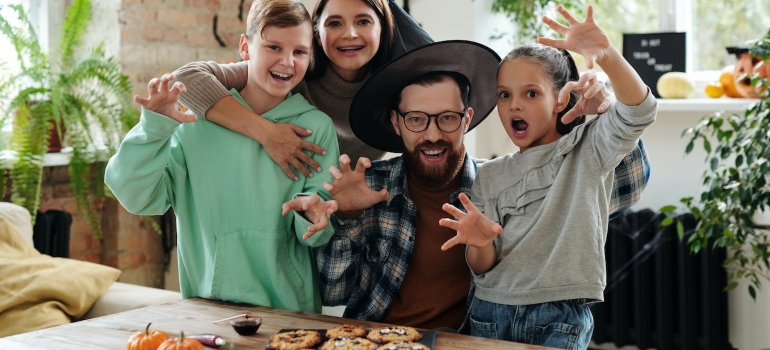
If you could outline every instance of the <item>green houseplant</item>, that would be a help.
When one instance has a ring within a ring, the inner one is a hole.
[[[584,12],[585,0],[565,0],[561,1],[549,0],[493,0],[491,7],[492,13],[500,13],[506,15],[511,21],[517,25],[517,31],[513,36],[516,42],[533,41],[539,36],[545,36],[547,30],[551,29],[540,21],[542,16],[549,12],[553,12],[557,5],[562,5],[568,10],[574,14],[580,15]],[[496,38],[501,38],[510,33],[500,33]]]
[[[119,62],[111,57],[107,57],[102,46],[83,53],[79,45],[91,18],[91,4],[89,0],[74,0],[67,9],[62,31],[61,43],[57,51],[46,54],[43,49],[27,14],[20,5],[0,6],[0,32],[11,41],[20,65],[20,72],[0,80],[0,86],[6,99],[4,118],[13,118],[13,131],[9,147],[16,152],[16,160],[10,165],[11,201],[27,208],[34,218],[40,203],[43,157],[48,150],[49,136],[52,129],[64,137],[65,143],[73,148],[69,165],[71,188],[80,213],[84,214],[95,236],[101,237],[100,217],[93,204],[104,195],[103,173],[104,163],[115,151],[127,127],[135,123],[137,112],[130,106],[131,87],[126,76],[122,75]]]
[[[696,253],[711,246],[727,248],[729,253],[724,263],[730,282],[726,289],[734,289],[741,279],[749,282],[748,291],[752,298],[756,298],[756,292],[761,286],[761,279],[770,282],[770,228],[755,224],[755,215],[764,211],[770,211],[770,120],[770,97],[766,94],[748,107],[742,115],[734,114],[716,113],[704,116],[697,126],[684,130],[683,137],[690,137],[685,153],[691,153],[697,141],[701,142],[707,155],[706,161],[709,166],[704,172],[702,178],[704,188],[698,199],[687,197],[680,200],[699,222],[687,242],[692,253]],[[770,35],[750,43],[750,53],[761,58],[766,64],[770,64]],[[683,227],[670,215],[661,225],[665,226],[677,223],[680,240],[684,237]],[[767,89],[767,80],[755,74],[751,79],[752,85]],[[670,214],[676,210],[676,206],[667,206],[661,210]]]

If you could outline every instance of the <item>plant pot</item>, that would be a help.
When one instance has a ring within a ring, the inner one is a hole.
[[[62,123],[57,123],[53,120],[49,120],[48,122],[50,125],[50,130],[48,136],[48,146],[47,153],[51,153],[60,152],[63,147],[63,139],[65,135],[66,131],[66,126]],[[19,127],[15,120],[19,118],[17,110],[14,114],[14,128]]]
[[[62,124],[58,124],[53,121],[49,121],[52,125],[52,127],[49,136],[49,140],[48,153],[60,152],[62,148],[62,140],[64,137],[66,131],[66,127]],[[60,130],[59,125],[61,128]]]
[[[755,226],[770,226],[770,211],[757,211],[752,218],[752,221]]]

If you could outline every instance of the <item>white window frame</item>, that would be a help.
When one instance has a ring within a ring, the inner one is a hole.
[[[5,5],[14,4],[22,4],[25,10],[28,14],[33,27],[37,35],[43,51],[47,53],[54,52],[56,47],[58,47],[62,35],[57,28],[61,28],[64,17],[66,5],[64,1],[34,0],[6,0],[0,2]],[[0,132],[4,137],[11,132],[10,118],[7,118],[8,125],[0,125]],[[6,52],[12,51],[13,48],[1,48]]]
[[[694,79],[704,75],[708,76],[717,75],[717,71],[693,71],[695,52],[693,44],[694,40],[692,17],[692,0],[659,0],[659,11],[660,17],[659,30],[662,32],[686,32],[686,71],[693,75]]]
[[[701,91],[703,86],[709,82],[718,80],[721,70],[694,70],[696,53],[695,48],[693,44],[696,39],[693,30],[693,21],[692,17],[693,9],[693,4],[692,0],[659,0],[660,21],[659,28],[661,32],[685,32],[687,45],[686,50],[686,71],[690,77],[696,82],[696,90]]]

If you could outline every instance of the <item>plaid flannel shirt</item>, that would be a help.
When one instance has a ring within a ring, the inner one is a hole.
[[[641,139],[639,139],[637,147],[630,153],[623,158],[620,163],[615,169],[614,175],[614,180],[609,209],[610,221],[639,201],[649,179],[651,169],[647,152]]]
[[[382,319],[393,298],[397,293],[405,274],[414,246],[416,206],[408,195],[404,160],[401,156],[392,159],[372,162],[372,167],[366,170],[366,180],[371,189],[378,190],[386,187],[389,192],[389,199],[379,203],[366,210],[363,215],[355,219],[343,220],[333,217],[332,222],[336,232],[331,240],[317,251],[317,260],[321,290],[324,305],[347,305],[344,317],[375,321]],[[476,174],[476,163],[466,154],[459,187],[450,197],[450,203],[461,208],[458,196],[461,191],[468,194]]]
[[[356,219],[341,220],[334,215],[331,220],[336,233],[327,245],[318,248],[316,258],[323,304],[328,306],[347,305],[343,317],[380,322],[399,289],[410,260],[414,245],[416,207],[407,193],[404,159],[400,156],[392,159],[372,162],[372,167],[367,169],[365,178],[370,188],[377,191],[385,187],[389,190],[390,198],[373,206]],[[616,169],[611,201],[612,217],[616,216],[639,200],[649,178],[649,161],[641,140],[636,149],[627,155]],[[477,170],[476,162],[466,154],[460,186],[450,197],[450,203],[463,209],[458,197],[460,192],[469,193]],[[472,286],[469,301],[474,291]]]

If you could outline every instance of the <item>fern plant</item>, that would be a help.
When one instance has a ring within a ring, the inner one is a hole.
[[[63,136],[66,144],[72,147],[72,155],[69,165],[71,188],[80,213],[84,214],[95,236],[101,238],[100,217],[95,205],[104,194],[103,171],[106,159],[114,153],[128,126],[136,123],[138,112],[130,106],[131,87],[127,77],[122,74],[118,60],[106,55],[101,45],[81,57],[75,55],[90,21],[92,3],[88,0],[74,0],[67,9],[59,50],[48,56],[43,50],[27,13],[18,5],[0,6],[0,33],[9,39],[15,49],[21,72],[5,79],[17,92],[5,106],[5,116],[13,116],[13,133],[9,147],[15,151],[17,160],[10,166],[11,201],[27,208],[34,219],[40,204],[43,158],[48,149],[49,135],[55,126],[67,132]],[[20,24],[15,26],[7,18],[12,13]]]

